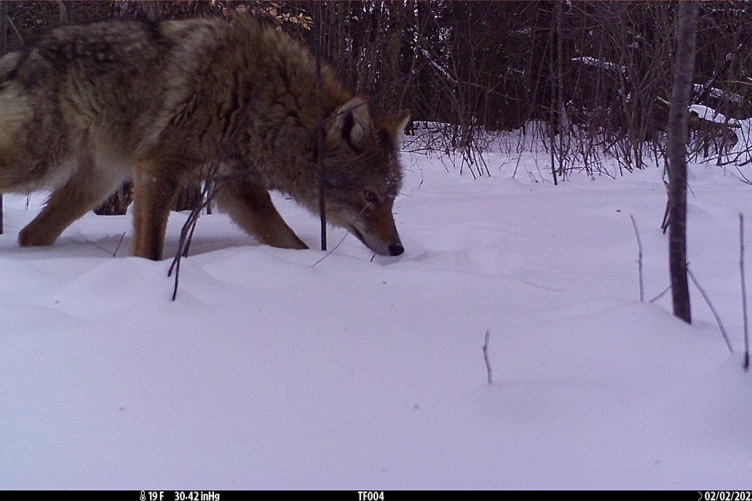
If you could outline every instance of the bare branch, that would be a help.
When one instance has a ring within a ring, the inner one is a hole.
[[[216,177],[221,165],[226,162],[232,153],[231,149],[244,125],[247,121],[251,111],[267,79],[262,79],[256,87],[250,97],[243,113],[235,127],[220,151],[219,158],[208,170],[202,193],[203,202],[193,208],[181,231],[181,236],[177,251],[168,272],[168,278],[175,271],[175,276],[172,300],[175,301],[179,284],[180,261],[182,257],[186,257],[189,249],[196,223],[203,209],[209,205],[217,192],[231,181],[245,176],[248,170],[257,166],[249,166],[231,176],[227,176],[218,182]]]
[[[700,285],[697,279],[689,267],[687,265],[687,274],[691,279],[693,283],[697,288],[708,305],[718,325],[722,335],[728,347],[730,352],[733,353],[733,349],[728,337],[727,333],[723,325],[719,315],[711,302],[709,297],[705,291]]]
[[[743,317],[744,345],[745,349],[743,366],[746,372],[749,368],[750,363],[749,354],[748,316],[745,276],[744,255],[745,251],[744,244],[744,218],[742,213],[739,213],[739,227],[740,249],[740,264],[741,286],[742,295]]]
[[[487,329],[485,335],[483,347],[482,347],[484,359],[486,367],[488,384],[490,385],[493,383],[492,376],[492,370],[489,359],[488,355],[488,351],[490,334],[490,329]]]
[[[643,249],[641,240],[636,223],[634,216],[630,213],[630,217],[636,237],[638,245],[638,266],[639,280],[640,302],[644,302],[644,293],[643,270]]]
[[[327,248],[326,217],[325,192],[325,166],[323,158],[324,154],[324,138],[323,109],[322,98],[323,100],[321,65],[322,37],[321,3],[317,2],[314,7],[314,29],[316,42],[314,51],[315,61],[316,93],[316,104],[317,122],[316,126],[318,186],[319,204],[320,228],[321,250],[326,252]]]

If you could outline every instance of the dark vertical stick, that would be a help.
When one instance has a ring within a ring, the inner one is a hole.
[[[560,1],[555,3],[556,23],[556,57],[557,65],[556,69],[557,81],[557,125],[559,132],[559,142],[558,171],[563,177],[564,169],[564,127],[567,123],[565,112],[563,73],[563,44],[562,21],[562,6],[563,2]]]
[[[490,329],[487,329],[485,334],[484,343],[482,349],[487,372],[487,380],[489,385],[491,385],[493,380],[492,379],[492,370],[489,359],[488,355],[488,351],[490,336]]]
[[[555,149],[555,136],[557,132],[562,133],[559,129],[558,117],[556,116],[557,105],[555,101],[558,94],[557,90],[558,88],[560,75],[557,75],[555,69],[555,42],[554,37],[558,35],[552,25],[549,37],[549,56],[551,88],[550,111],[549,109],[550,119],[549,130],[550,152],[551,170],[553,181],[555,186],[558,184],[557,177],[555,160],[556,156]],[[552,17],[552,24],[557,18]]]
[[[744,255],[745,251],[744,244],[744,219],[741,212],[739,215],[739,222],[740,228],[739,232],[740,236],[740,262],[741,284],[743,311],[744,348],[744,362],[743,366],[746,372],[749,368],[750,363],[749,354],[748,314],[745,276]]]
[[[8,10],[7,3],[0,1],[0,57],[4,56],[7,51],[7,42],[8,20]],[[4,233],[3,214],[3,203],[2,194],[0,194],[0,234]]]
[[[638,264],[639,284],[639,288],[640,302],[644,302],[644,291],[643,268],[643,247],[634,216],[630,214],[630,216],[637,241],[638,247]]]
[[[317,123],[316,127],[317,139],[318,194],[319,198],[319,211],[321,226],[321,251],[327,251],[326,230],[325,183],[325,168],[323,160],[324,148],[324,140],[322,90],[321,59],[322,43],[323,37],[321,31],[321,2],[316,2],[314,6],[315,53],[316,88],[317,96]]]

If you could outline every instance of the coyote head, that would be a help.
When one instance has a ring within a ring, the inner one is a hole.
[[[327,220],[333,224],[347,229],[376,254],[396,256],[404,252],[395,224],[392,212],[393,203],[401,188],[402,176],[398,153],[404,128],[409,120],[409,111],[391,115],[375,121],[371,119],[366,102],[357,96],[340,107],[325,122],[325,196]]]

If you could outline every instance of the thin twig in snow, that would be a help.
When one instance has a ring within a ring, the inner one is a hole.
[[[172,301],[176,300],[178,290],[181,258],[186,257],[189,249],[196,223],[202,210],[211,203],[214,196],[223,185],[218,184],[215,177],[219,170],[221,165],[225,163],[232,154],[232,148],[237,138],[247,121],[251,111],[257,100],[259,94],[266,83],[266,78],[262,78],[255,88],[246,105],[243,113],[235,127],[232,131],[219,152],[219,158],[208,170],[202,193],[203,202],[192,210],[181,231],[181,236],[177,251],[168,272],[168,277],[175,273]],[[242,171],[234,174],[239,178],[246,174]],[[228,182],[233,178],[228,177],[223,181]]]
[[[748,314],[746,294],[745,276],[744,257],[744,218],[742,213],[739,213],[739,224],[740,246],[740,263],[741,283],[743,314],[744,348],[745,349],[743,366],[745,371],[749,370],[750,361],[749,358],[749,346],[748,323]]]
[[[124,233],[121,234],[117,245],[114,251],[112,251],[92,240],[87,237],[81,233],[78,234],[88,243],[112,256],[113,257],[117,257],[117,253],[122,244],[126,234]]]
[[[126,235],[125,231],[124,233],[121,234],[121,235],[115,250],[113,254],[113,257],[117,257],[117,254],[123,242]]]
[[[341,244],[342,244],[349,234],[350,233],[345,233],[344,235],[336,245],[323,256],[315,262],[313,263],[312,268],[315,267],[321,262],[327,258],[338,249]]]
[[[488,384],[491,385],[493,381],[492,380],[492,370],[489,359],[488,354],[488,350],[490,334],[490,329],[487,329],[485,335],[484,343],[482,349],[487,372],[487,376]]]
[[[717,312],[704,289],[700,285],[697,279],[689,267],[687,265],[687,272],[692,281],[697,288],[708,305],[711,311],[717,322],[722,335],[731,353],[733,353],[733,349],[729,340],[727,333]]]
[[[669,291],[670,291],[670,285],[669,285],[659,294],[653,298],[649,300],[649,304],[653,304],[654,303],[660,299]]]
[[[636,237],[638,246],[638,266],[639,282],[640,302],[644,302],[644,292],[643,269],[642,259],[643,257],[643,249],[641,240],[636,223],[634,216],[630,213],[630,217]]]

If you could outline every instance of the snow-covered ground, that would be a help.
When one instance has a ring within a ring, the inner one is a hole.
[[[183,260],[177,301],[171,302],[170,259],[158,263],[130,257],[131,218],[88,215],[74,224],[52,248],[18,248],[17,232],[36,215],[45,195],[35,194],[27,211],[24,196],[5,195],[5,234],[0,237],[0,488],[235,489],[285,488],[302,489],[599,489],[750,489],[752,482],[752,374],[742,371],[743,323],[739,265],[738,212],[752,218],[752,187],[740,181],[737,171],[700,163],[690,165],[689,264],[722,318],[735,352],[730,354],[708,305],[692,290],[694,325],[686,325],[670,314],[670,293],[651,303],[668,285],[667,237],[659,230],[666,202],[661,168],[655,167],[616,178],[575,176],[556,187],[547,179],[547,154],[491,154],[486,158],[492,176],[473,179],[446,161],[406,152],[404,189],[394,208],[406,252],[398,258],[374,257],[354,238],[337,229],[329,233],[331,253],[281,250],[256,244],[220,214],[200,218],[189,259]],[[305,242],[317,247],[317,218],[278,196],[280,211]],[[635,217],[644,249],[643,264],[646,302],[639,302],[638,247],[630,216]],[[185,215],[172,214],[166,252],[174,252]],[[488,385],[482,347],[487,329],[493,384]],[[748,262],[752,256],[752,228],[746,240]]]

